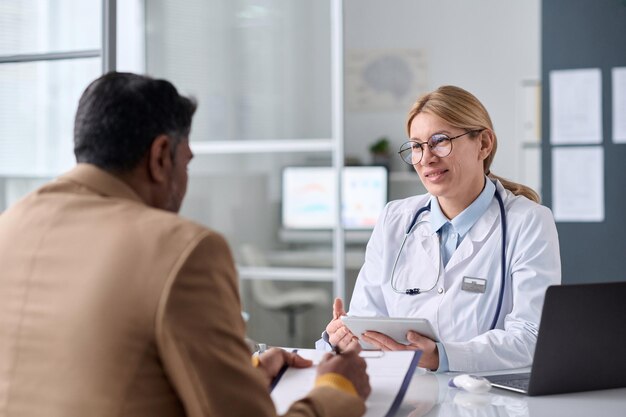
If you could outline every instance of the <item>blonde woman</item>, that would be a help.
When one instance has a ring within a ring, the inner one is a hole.
[[[440,371],[478,371],[529,366],[532,362],[543,301],[546,288],[561,281],[559,246],[555,224],[550,209],[540,205],[538,195],[527,187],[499,178],[489,171],[497,149],[497,139],[488,112],[475,96],[459,87],[443,86],[421,97],[410,110],[407,123],[409,139],[398,152],[403,160],[414,167],[428,193],[390,202],[381,214],[367,247],[365,262],[358,276],[348,315],[361,316],[415,317],[428,319],[438,335],[439,343],[411,330],[407,336],[409,344],[402,344],[383,334],[369,331],[361,335],[353,335],[338,318],[346,313],[341,299],[335,301],[333,318],[323,335],[326,344],[343,346],[358,336],[364,341],[384,350],[418,349],[423,351],[419,366]]]

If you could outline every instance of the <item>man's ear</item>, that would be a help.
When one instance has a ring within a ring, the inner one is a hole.
[[[480,159],[483,160],[487,158],[491,153],[494,145],[495,139],[492,130],[486,129],[479,133],[480,149]]]
[[[162,183],[167,181],[172,168],[173,163],[171,155],[172,145],[173,145],[171,139],[168,135],[161,134],[163,135],[158,135],[151,145],[148,157],[148,169],[150,177],[154,182]]]

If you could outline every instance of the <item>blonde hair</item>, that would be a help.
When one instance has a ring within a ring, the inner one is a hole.
[[[407,131],[410,137],[410,129],[412,121],[419,113],[426,112],[433,114],[441,118],[454,127],[468,131],[475,130],[478,131],[469,135],[475,137],[483,130],[489,130],[492,134],[494,139],[492,151],[483,162],[484,173],[490,178],[499,180],[504,187],[516,195],[522,195],[535,202],[540,203],[539,195],[529,187],[514,182],[495,175],[490,172],[490,167],[494,159],[497,148],[497,140],[490,117],[486,109],[476,97],[467,91],[459,87],[446,85],[440,87],[436,90],[421,96],[410,109],[407,120]]]

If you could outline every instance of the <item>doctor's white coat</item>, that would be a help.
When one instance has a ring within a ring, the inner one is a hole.
[[[501,282],[501,242],[502,234],[499,205],[495,197],[486,211],[469,231],[453,254],[445,268],[441,264],[438,238],[428,222],[430,211],[420,215],[420,224],[408,237],[397,264],[394,280],[397,289],[418,288],[425,290],[435,285],[432,290],[413,296],[394,292],[390,284],[391,271],[407,228],[416,212],[427,204],[431,195],[426,194],[388,203],[378,221],[367,246],[365,262],[358,276],[349,309],[349,315],[362,316],[418,317],[430,320],[446,350],[450,370],[467,372],[524,367],[531,365],[536,342],[544,296],[547,286],[561,283],[561,270],[558,238],[553,216],[549,209],[504,189],[500,182],[495,183],[504,203],[507,225],[506,248],[506,283],[501,311],[495,330],[489,330],[496,312]],[[487,284],[484,293],[462,290],[463,277],[485,279]],[[437,270],[441,267],[440,278],[437,282]]]

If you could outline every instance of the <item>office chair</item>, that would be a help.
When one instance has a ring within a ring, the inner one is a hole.
[[[302,287],[289,289],[282,289],[277,286],[274,281],[262,279],[253,279],[251,282],[251,291],[254,300],[262,307],[269,310],[278,311],[287,314],[288,322],[288,329],[287,333],[290,346],[295,346],[296,326],[296,321],[297,315],[306,311],[316,306],[324,306],[328,304],[329,300],[329,296],[326,290],[319,288]],[[241,253],[243,262],[249,266],[268,266],[267,260],[256,246],[245,244],[241,246]]]

